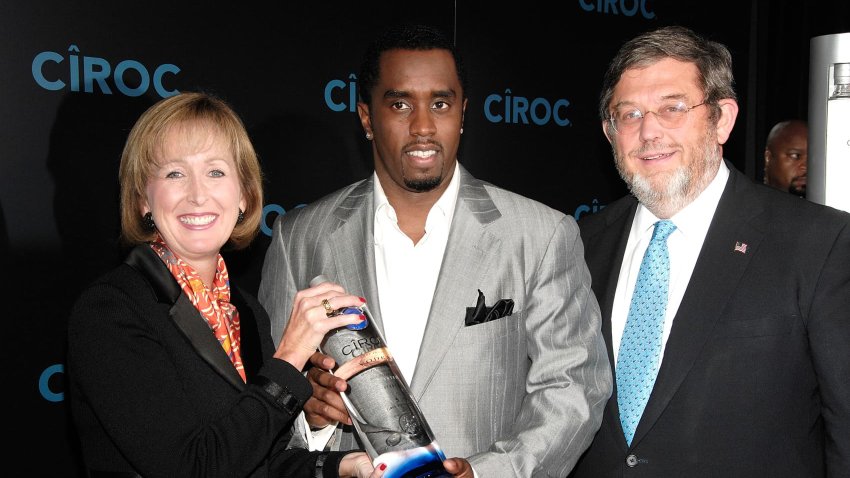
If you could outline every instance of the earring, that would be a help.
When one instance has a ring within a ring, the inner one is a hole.
[[[463,134],[464,130],[462,126],[460,129],[460,134]]]
[[[142,223],[145,229],[152,231],[156,229],[156,226],[152,216],[152,212],[148,212],[143,216],[142,221]]]
[[[373,133],[371,131],[367,131],[365,135],[367,140],[370,140],[370,142],[373,138]]]
[[[245,216],[243,211],[240,207],[237,218],[237,224],[241,224],[245,220]]]

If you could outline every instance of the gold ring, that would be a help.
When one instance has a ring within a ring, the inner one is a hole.
[[[323,299],[321,302],[326,311],[326,315],[329,317],[332,316],[332,315],[334,311],[328,299]]]

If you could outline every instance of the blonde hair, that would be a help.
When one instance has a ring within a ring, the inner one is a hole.
[[[243,196],[245,200],[244,220],[237,224],[231,234],[228,244],[237,249],[245,248],[251,242],[258,232],[263,206],[262,175],[256,153],[241,120],[228,104],[220,99],[205,93],[186,92],[161,100],[149,108],[137,121],[130,132],[121,157],[119,177],[121,193],[121,231],[123,240],[129,244],[137,244],[154,240],[156,232],[146,228],[142,221],[141,206],[148,181],[156,165],[156,156],[161,150],[165,137],[173,128],[183,126],[202,126],[221,133],[230,144]]]

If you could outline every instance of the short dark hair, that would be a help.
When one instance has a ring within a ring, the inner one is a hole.
[[[396,49],[407,50],[431,50],[435,49],[448,50],[452,55],[464,97],[467,89],[467,79],[465,69],[461,58],[452,41],[439,30],[430,26],[420,25],[404,25],[390,28],[381,33],[368,47],[362,61],[358,82],[359,99],[370,106],[372,98],[371,93],[380,76],[379,65],[381,54],[387,51]]]
[[[719,118],[720,110],[717,102],[722,99],[736,99],[732,69],[732,61],[730,52],[724,45],[705,39],[687,28],[676,26],[669,26],[645,33],[625,43],[611,62],[605,75],[599,105],[600,120],[604,121],[608,119],[608,110],[614,89],[625,71],[634,68],[645,68],[663,59],[668,58],[695,64],[698,69],[698,80],[703,91],[705,103],[710,106],[712,120]]]

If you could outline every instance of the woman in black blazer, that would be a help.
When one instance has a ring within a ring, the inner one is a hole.
[[[329,283],[299,292],[288,329],[275,349],[268,316],[256,300],[231,285],[219,249],[227,243],[237,248],[246,246],[257,233],[263,204],[259,164],[244,127],[234,112],[221,100],[200,93],[184,93],[158,102],[142,115],[129,135],[120,164],[122,236],[135,245],[124,264],[99,279],[81,295],[70,317],[68,361],[71,407],[86,465],[92,477],[306,477],[367,476],[373,469],[365,453],[324,453],[285,448],[291,423],[313,391],[301,371],[327,331],[362,320],[357,316],[327,317],[326,310],[362,305],[362,300]]]

